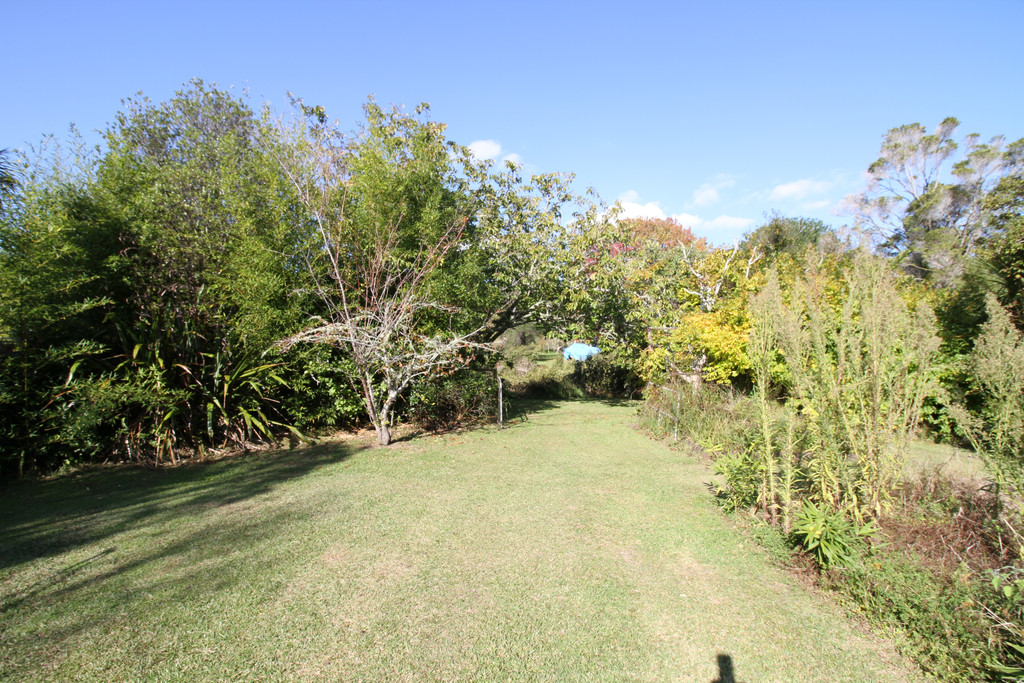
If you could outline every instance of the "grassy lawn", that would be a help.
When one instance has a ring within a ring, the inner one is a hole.
[[[0,517],[0,679],[63,680],[587,680],[729,680],[730,667],[737,681],[853,681],[914,680],[917,675],[884,644],[844,617],[842,611],[777,569],[713,507],[706,468],[632,431],[633,406],[579,402],[530,404],[529,416],[508,429],[411,439],[387,449],[362,448],[357,441],[236,458],[167,471],[117,470],[20,485],[3,492]]]
[[[938,474],[959,482],[972,481],[980,482],[986,478],[986,466],[982,458],[970,451],[945,444],[938,444],[923,440],[919,440],[910,446],[904,473],[911,478],[933,476]]]
[[[538,366],[551,366],[558,363],[562,354],[560,351],[543,351],[538,353],[536,362]]]

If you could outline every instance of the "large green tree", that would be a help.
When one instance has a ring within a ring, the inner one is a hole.
[[[173,458],[176,445],[199,447],[269,435],[271,424],[278,421],[266,396],[277,376],[263,355],[281,334],[293,328],[302,317],[302,305],[293,305],[288,295],[301,287],[304,274],[281,257],[301,235],[305,223],[270,153],[276,143],[273,128],[237,97],[196,80],[166,103],[154,104],[145,99],[130,100],[106,133],[107,150],[98,168],[95,195],[115,212],[122,229],[116,263],[129,294],[109,311],[109,319],[116,329],[125,376],[147,383],[161,400],[137,405],[135,422],[126,426],[129,433],[154,439],[157,452]]]
[[[267,436],[284,421],[275,401],[279,361],[265,356],[277,338],[291,330],[309,313],[301,296],[305,272],[283,258],[308,224],[269,151],[275,143],[274,130],[240,99],[197,80],[166,103],[155,104],[145,99],[130,100],[105,133],[105,150],[34,165],[16,199],[3,205],[0,263],[0,324],[16,351],[4,361],[3,400],[13,407],[3,428],[22,437],[7,440],[8,459],[44,469],[101,453],[136,458],[176,459],[179,454]]]
[[[117,248],[117,227],[112,217],[90,199],[88,192],[91,168],[66,164],[65,151],[49,149],[52,153],[26,164],[27,171],[19,184],[19,191],[0,207],[0,336],[4,349],[0,362],[0,476],[21,474],[24,470],[50,469],[91,445],[87,443],[70,443],[66,436],[67,401],[57,400],[66,393],[70,367],[104,350],[103,309],[110,304],[106,284],[112,274],[105,261]]]
[[[314,226],[310,239],[294,257],[308,271],[323,312],[301,332],[283,339],[285,348],[301,343],[323,343],[343,349],[354,361],[350,379],[359,389],[381,445],[391,441],[391,422],[400,397],[415,383],[447,371],[464,362],[509,326],[551,313],[541,304],[565,272],[566,254],[577,254],[583,227],[596,221],[597,212],[591,205],[567,223],[561,221],[566,205],[583,206],[558,177],[542,176],[524,182],[514,164],[497,173],[444,135],[445,125],[430,120],[425,104],[410,114],[396,108],[386,110],[369,101],[364,128],[347,136],[319,108],[297,103],[301,115],[280,129],[287,143],[277,158]]]
[[[12,195],[18,186],[17,175],[11,157],[11,151],[3,148],[0,152],[0,209],[4,201]]]
[[[1018,326],[1024,327],[1024,141],[1019,141],[1009,146],[1008,155],[1012,172],[1001,179],[998,185],[985,197],[985,207],[992,230],[992,235],[985,245],[984,255],[1001,277],[1005,290],[1002,294],[1003,303],[1010,308]]]
[[[949,116],[930,133],[918,123],[894,127],[884,136],[879,158],[867,168],[868,183],[864,190],[846,199],[858,227],[873,238],[882,250],[898,257],[907,270],[942,287],[954,286],[963,274],[967,262],[990,231],[983,206],[986,195],[1008,169],[1009,156],[1004,151],[1004,138],[996,137],[983,144],[975,134],[968,135],[958,142],[953,138],[960,121]]]

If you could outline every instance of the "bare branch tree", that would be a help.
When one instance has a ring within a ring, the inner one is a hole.
[[[357,219],[350,210],[354,180],[349,163],[360,148],[327,124],[321,112],[302,105],[302,112],[319,120],[310,127],[301,122],[285,127],[286,143],[277,151],[278,159],[314,227],[315,238],[300,255],[301,263],[310,272],[314,290],[323,303],[326,315],[306,329],[279,342],[285,348],[300,343],[325,343],[345,348],[353,360],[367,413],[382,445],[390,444],[392,415],[398,398],[417,379],[444,371],[466,360],[464,351],[489,348],[476,339],[491,321],[485,320],[473,329],[424,331],[423,317],[430,314],[454,314],[456,310],[433,299],[428,282],[452,250],[459,248],[473,207],[469,202],[443,224],[439,236],[420,240],[413,254],[403,242],[421,226],[405,224],[412,220],[401,214],[363,209]],[[428,125],[402,118],[395,112],[383,119],[387,124],[412,127]],[[361,195],[360,201],[369,204],[376,200]],[[444,139],[436,136],[430,142],[437,145]]]

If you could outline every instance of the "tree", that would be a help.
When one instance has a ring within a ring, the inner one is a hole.
[[[278,337],[294,329],[304,314],[286,294],[300,287],[301,274],[279,255],[289,250],[303,222],[296,214],[297,205],[269,152],[277,142],[270,127],[243,100],[196,79],[167,102],[155,104],[144,98],[129,100],[106,134],[107,150],[98,168],[95,196],[114,211],[122,225],[118,254],[112,259],[128,289],[107,314],[116,335],[116,378],[129,385],[142,383],[121,408],[128,450],[155,447],[157,457],[177,458],[176,450],[202,449],[231,442],[243,448],[248,440],[270,438],[273,428],[286,426],[269,392],[280,383],[278,364],[264,357]]]
[[[485,230],[483,242],[486,257],[494,271],[490,278],[513,301],[503,323],[504,329],[527,321],[564,339],[582,338],[616,344],[629,334],[623,313],[624,301],[621,295],[623,256],[623,234],[614,217],[591,188],[581,195],[572,190],[574,178],[571,174],[537,174],[525,182],[516,169],[506,166],[507,171],[492,177],[482,202],[481,223]]]
[[[1001,293],[1003,301],[1011,310],[1019,327],[1024,327],[1024,140],[1009,145],[1008,156],[1012,173],[1002,178],[997,185],[985,198],[984,205],[993,233],[984,246],[984,255],[1003,279],[1005,291]]]
[[[1013,325],[1009,314],[990,293],[986,302],[987,321],[983,324],[966,367],[971,387],[984,400],[978,415],[972,414],[962,405],[953,405],[953,415],[977,452],[987,460],[998,484],[1019,495],[1024,492],[1024,375],[1020,372],[1024,359],[1024,334]]]
[[[2,209],[3,204],[16,190],[18,186],[18,181],[16,172],[12,164],[9,159],[10,153],[10,149],[2,149],[0,152],[0,209]]]
[[[819,220],[799,217],[788,217],[778,212],[772,212],[768,217],[768,221],[744,237],[742,246],[749,251],[756,250],[773,262],[780,254],[787,254],[794,258],[801,258],[808,247],[816,246],[823,237],[830,235],[837,240],[828,225]]]
[[[28,164],[17,195],[0,207],[0,341],[4,348],[0,358],[0,476],[21,476],[24,471],[48,471],[61,462],[74,459],[74,448],[89,449],[89,443],[72,443],[72,453],[60,452],[67,419],[60,396],[66,393],[70,367],[104,347],[96,329],[102,325],[104,305],[110,304],[103,291],[104,260],[111,254],[110,220],[92,206],[87,193],[88,169],[78,173],[67,171],[63,151],[43,149],[38,160]],[[85,223],[92,229],[86,234],[79,228]]]
[[[638,245],[652,242],[666,247],[677,246],[687,246],[696,243],[703,247],[705,241],[694,236],[691,229],[680,224],[675,218],[656,218],[644,217],[620,220],[625,232],[624,238],[634,245]]]
[[[490,175],[488,164],[475,161],[467,149],[444,138],[444,125],[429,120],[425,104],[409,116],[396,108],[384,110],[371,100],[366,106],[366,125],[350,138],[329,122],[322,109],[296,102],[303,116],[282,128],[289,143],[278,158],[313,226],[310,240],[295,257],[309,273],[323,312],[306,329],[281,341],[286,348],[299,343],[325,343],[345,349],[353,361],[352,383],[358,387],[381,445],[391,441],[391,423],[398,400],[411,385],[462,364],[506,328],[519,322],[545,319],[544,297],[553,290],[574,232],[560,220],[567,205],[583,206],[556,176],[539,176],[524,184],[515,165]],[[597,211],[587,206],[580,215],[593,217]]]
[[[997,136],[987,143],[980,143],[977,135],[967,135],[959,144],[952,138],[960,121],[949,116],[930,134],[918,123],[894,127],[884,137],[879,157],[868,169],[868,184],[865,190],[847,198],[847,204],[855,219],[857,227],[873,238],[883,251],[899,256],[904,266],[918,277],[931,279],[940,286],[952,286],[961,275],[967,258],[972,255],[988,229],[983,210],[984,197],[1005,170],[1008,158],[1002,151],[1004,139]],[[959,149],[959,160],[952,162]]]

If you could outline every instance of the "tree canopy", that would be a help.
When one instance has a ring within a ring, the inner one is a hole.
[[[101,150],[76,147],[34,161],[0,153],[0,325],[10,353],[0,373],[7,439],[0,451],[5,471],[44,470],[96,457],[171,460],[360,420],[372,422],[383,444],[413,388],[438,382],[458,368],[482,366],[502,332],[526,322],[559,339],[600,345],[603,362],[651,386],[675,378],[749,387],[758,371],[747,349],[755,326],[749,301],[773,276],[787,298],[812,263],[828,291],[839,292],[853,261],[851,242],[820,221],[771,213],[737,245],[713,246],[673,219],[621,219],[592,192],[577,192],[571,174],[525,175],[520,165],[477,160],[422,106],[409,110],[366,102],[362,124],[347,130],[320,107],[294,98],[290,110],[253,109],[246,100],[197,79],[165,103],[130,98],[105,132]],[[992,291],[1020,322],[1021,143],[953,137],[959,122],[949,118],[931,133],[916,123],[888,131],[864,191],[851,199],[858,228],[872,235],[878,251],[913,277],[899,290],[912,309],[924,301],[936,309],[946,354],[966,354],[985,319],[985,294]]]

